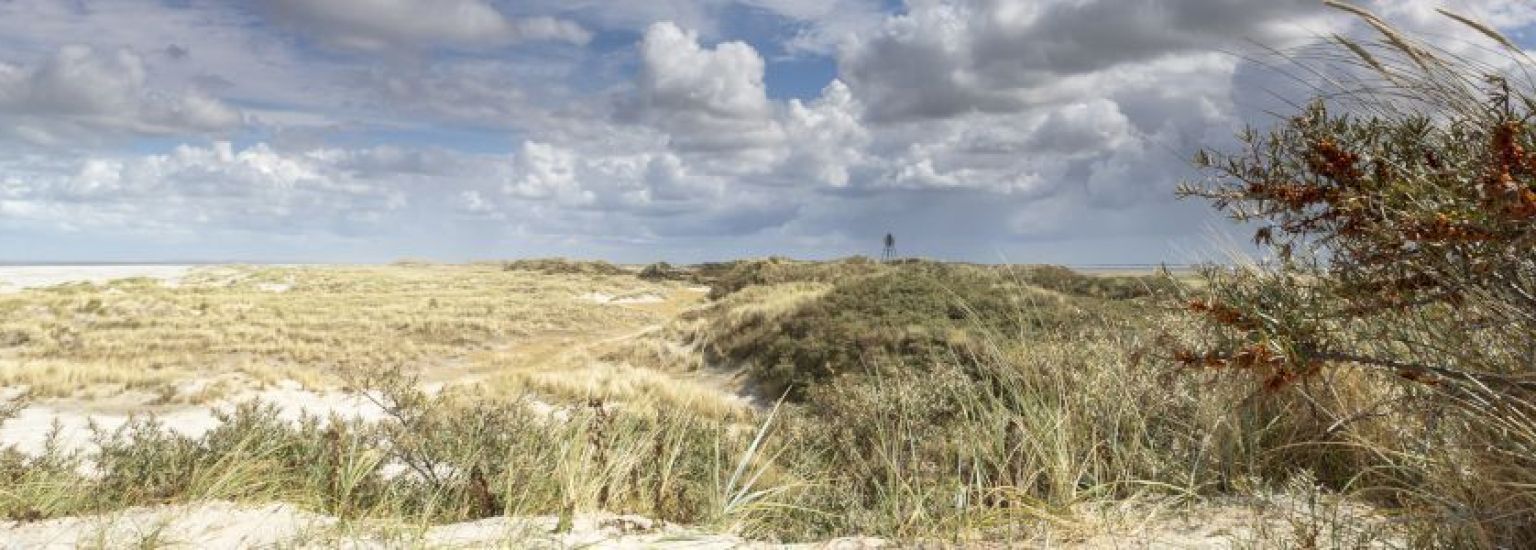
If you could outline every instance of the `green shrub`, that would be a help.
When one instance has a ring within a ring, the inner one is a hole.
[[[537,259],[524,259],[502,262],[503,269],[509,271],[519,270],[524,271],[532,271],[547,274],[604,275],[625,275],[631,273],[623,268],[602,260],[592,261],[584,261],[570,260],[563,258],[541,258]]]
[[[667,280],[687,280],[690,274],[685,270],[677,268],[666,262],[659,262],[646,265],[637,276],[641,279],[654,281]]]
[[[843,374],[862,375],[882,369],[924,369],[937,361],[971,361],[982,338],[1056,328],[1081,318],[1081,311],[1065,301],[1006,279],[990,269],[927,262],[881,267],[879,272],[858,277],[838,279],[830,292],[773,321],[772,327],[737,327],[749,337],[718,338],[711,351],[729,362],[744,365],[764,391],[774,394],[787,391],[798,400],[809,387]],[[819,275],[839,268],[834,267],[821,271],[808,269],[804,272]]]
[[[1081,274],[1064,267],[1047,265],[1016,268],[1002,268],[1018,274],[1023,281],[1047,289],[1078,296],[1120,300],[1171,294],[1176,286],[1170,277],[1162,276],[1094,276]]]
[[[775,257],[759,260],[749,260],[700,266],[699,272],[701,280],[711,286],[710,299],[718,299],[749,286],[779,284],[793,282],[837,282],[886,271],[888,267],[863,256],[825,262],[800,261]]]
[[[368,393],[384,408],[387,417],[377,422],[307,417],[296,423],[281,417],[276,408],[252,402],[220,416],[218,427],[199,437],[182,436],[147,417],[94,437],[99,450],[86,457],[51,447],[38,457],[27,457],[12,449],[0,449],[0,517],[28,520],[110,511],[127,507],[219,499],[260,502],[282,500],[346,519],[378,518],[433,523],[464,521],[507,514],[562,515],[599,510],[628,511],[670,521],[703,524],[727,521],[753,523],[746,515],[766,513],[763,509],[732,508],[722,501],[721,483],[743,461],[760,470],[772,457],[748,452],[751,434],[680,411],[657,415],[627,413],[599,402],[569,407],[561,417],[535,413],[526,400],[496,400],[473,395],[423,393],[410,378],[381,372],[370,380]]]

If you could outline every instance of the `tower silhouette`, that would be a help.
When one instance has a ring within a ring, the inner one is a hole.
[[[895,241],[894,237],[891,233],[887,233],[884,239],[884,249],[882,255],[882,262],[890,261],[897,258],[897,252],[895,246]]]

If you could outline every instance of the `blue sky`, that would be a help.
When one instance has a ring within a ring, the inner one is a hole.
[[[1201,145],[1227,146],[1237,128],[1266,118],[1255,90],[1285,92],[1278,80],[1238,55],[1257,47],[1300,48],[1332,33],[1368,36],[1362,26],[1312,0],[660,0],[636,3],[588,0],[0,0],[0,261],[386,261],[405,257],[447,260],[557,255],[625,261],[695,261],[776,254],[815,258],[878,253],[881,236],[893,231],[906,254],[952,259],[1083,264],[1188,262],[1220,258],[1233,230],[1203,205],[1173,200],[1173,186],[1195,177],[1186,160]],[[1361,3],[1401,27],[1431,36],[1466,35],[1433,9],[1443,5],[1520,35],[1536,18],[1532,3],[1517,0],[1381,1]],[[1448,48],[1477,51],[1473,43],[1450,40]]]

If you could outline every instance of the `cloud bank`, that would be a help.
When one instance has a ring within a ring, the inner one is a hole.
[[[246,6],[204,1],[87,3],[13,0],[0,4],[0,227],[34,245],[0,250],[0,259],[91,259],[107,248],[150,256],[203,256],[233,242],[252,259],[388,259],[399,256],[478,257],[541,254],[686,261],[774,253],[817,256],[869,253],[888,230],[899,234],[908,253],[951,258],[1077,263],[1176,262],[1197,260],[1215,222],[1201,205],[1174,202],[1170,190],[1191,175],[1186,158],[1201,145],[1224,145],[1245,122],[1262,121],[1283,81],[1244,56],[1260,48],[1301,48],[1333,33],[1365,35],[1360,25],[1310,0],[909,0],[902,5],[860,0],[672,0],[642,3],[377,0],[267,0]],[[1518,34],[1536,20],[1536,6],[1510,0],[1464,0],[1449,6]],[[1384,0],[1370,7],[1413,31],[1450,36],[1458,30],[1424,1]],[[1471,38],[1445,46],[1480,51]]]

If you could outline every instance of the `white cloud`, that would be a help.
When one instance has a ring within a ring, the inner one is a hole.
[[[518,175],[505,187],[506,193],[515,197],[533,199],[555,199],[572,205],[592,202],[594,196],[592,192],[582,188],[577,172],[577,155],[572,151],[537,142],[525,142],[517,158]]]
[[[243,123],[240,111],[198,90],[170,91],[151,88],[145,62],[137,53],[124,49],[105,51],[83,45],[61,47],[45,60],[31,66],[0,63],[0,117],[8,121],[13,136],[38,144],[60,144],[79,139],[90,140],[97,131],[130,134],[163,135],[225,132]]]
[[[1070,103],[1049,111],[1038,126],[1031,130],[1028,145],[1029,149],[1038,152],[1051,152],[1068,156],[1116,149],[1136,139],[1130,120],[1121,112],[1118,103],[1105,98],[1096,98],[1085,101]]]
[[[792,54],[833,54],[839,46],[859,35],[877,28],[884,16],[884,5],[880,0],[744,0],[744,4],[775,13],[798,23],[796,33],[785,41],[784,48]]]
[[[459,198],[459,206],[463,211],[475,214],[493,214],[497,211],[494,205],[483,197],[480,191],[474,190],[460,191]]]
[[[791,178],[806,178],[815,183],[840,187],[848,185],[850,181],[850,171],[865,161],[864,149],[870,141],[869,131],[861,123],[862,107],[845,84],[835,80],[824,89],[820,97],[808,104],[794,98],[789,102],[785,125],[791,150],[784,163],[784,173]]]
[[[771,101],[764,86],[764,60],[752,46],[741,42],[725,42],[709,48],[700,44],[697,34],[667,22],[651,25],[639,46],[641,65],[628,106],[635,111],[625,119],[640,125],[621,130],[632,133],[657,132],[668,139],[641,150],[655,159],[666,159],[675,172],[688,172],[699,178],[730,181],[733,186],[847,186],[867,159],[863,149],[871,139],[862,123],[863,107],[844,83],[833,80],[815,100]],[[601,151],[588,150],[588,154],[603,155]]]
[[[353,234],[386,246],[409,238],[428,247],[453,234],[479,242],[499,232],[597,254],[594,243],[648,244],[639,255],[685,250],[697,257],[783,252],[846,253],[895,230],[909,252],[990,258],[997,247],[1081,238],[1138,243],[1101,251],[1051,245],[1066,255],[1158,254],[1146,245],[1200,230],[1202,205],[1172,203],[1170,186],[1190,173],[1184,159],[1199,144],[1220,143],[1260,108],[1245,90],[1258,67],[1223,51],[1242,50],[1245,39],[1282,47],[1361,27],[1309,0],[1041,0],[911,0],[893,15],[881,0],[661,0],[650,2],[451,0],[268,0],[260,10],[213,2],[0,0],[0,138],[0,225],[61,228],[95,237],[137,231],[198,236],[226,230],[294,235]],[[1536,23],[1536,6],[1512,0],[1467,0],[1450,6],[1508,27]],[[1395,0],[1371,4],[1393,21],[1444,35],[1458,32],[1423,3]],[[330,46],[385,55],[332,55],[267,25],[275,19]],[[778,100],[784,93],[826,83],[819,96]],[[599,33],[605,38],[579,47],[525,43],[532,40],[582,43]],[[837,75],[827,77],[822,54],[836,55]],[[208,140],[266,141],[240,149]],[[614,44],[630,30],[640,31],[634,45]],[[94,137],[154,136],[138,142]]]
[[[377,151],[317,150],[297,153],[283,152],[261,143],[239,150],[224,141],[205,147],[182,145],[165,154],[130,157],[84,157],[74,172],[65,174],[29,170],[27,165],[11,167],[19,175],[6,182],[4,196],[41,207],[43,212],[71,211],[67,222],[73,226],[95,226],[99,229],[159,230],[170,226],[184,232],[200,226],[286,231],[313,225],[345,225],[370,219],[378,214],[407,206],[407,190],[359,177],[355,164],[374,162],[367,157],[378,156]]]
[[[1245,39],[1280,48],[1298,44],[1337,23],[1331,12],[1311,1],[1235,2],[1228,0],[1168,0],[1128,4],[1106,0],[1053,0],[1026,3],[997,0],[911,0],[905,13],[887,17],[880,27],[844,45],[839,64],[852,96],[863,106],[861,122],[873,137],[865,148],[863,178],[853,178],[853,186],[869,189],[971,189],[1006,194],[1021,207],[1066,193],[1081,199],[1062,203],[1081,208],[1169,205],[1172,186],[1189,173],[1184,157],[1208,136],[1225,134],[1242,123],[1233,117],[1232,81],[1240,58],[1219,51],[1242,49]]]
[[[1461,25],[1442,16],[1438,10],[1443,8],[1481,21],[1501,29],[1516,29],[1536,23],[1536,4],[1523,0],[1447,0],[1440,2],[1418,2],[1407,0],[1395,0],[1364,6],[1370,9],[1380,10],[1380,14],[1395,25],[1420,28],[1431,27],[1446,29]]]
[[[1103,0],[1053,0],[1025,3],[1002,0],[922,0],[910,2],[908,13],[888,18],[878,31],[851,44],[842,54],[843,70],[851,85],[869,104],[873,118],[883,120],[946,117],[970,111],[1003,112],[1022,110],[1041,101],[1069,97],[1073,78],[1175,55],[1234,47],[1244,38],[1274,46],[1317,32],[1307,19],[1323,12],[1320,4],[1309,0],[1280,0],[1261,2],[1236,2],[1229,0],[1171,0],[1131,3]]]
[[[510,18],[484,0],[266,0],[266,5],[277,18],[310,33],[319,40],[337,47],[368,51],[379,51],[437,46],[475,49],[501,46],[524,40],[554,40],[582,44],[591,39],[591,33],[574,22],[550,17]]]
[[[772,146],[782,139],[782,131],[772,118],[773,108],[767,97],[764,82],[764,60],[751,46],[741,42],[725,42],[710,48],[701,47],[696,33],[682,29],[669,21],[651,25],[639,46],[641,65],[637,80],[639,117],[672,136],[674,145],[681,150],[717,151]]]
[[[502,191],[513,199],[550,201],[561,206],[640,214],[680,211],[707,204],[721,198],[723,178],[699,175],[678,156],[664,151],[656,151],[620,154],[598,150],[583,150],[530,141],[524,143],[512,160],[513,170]]]

